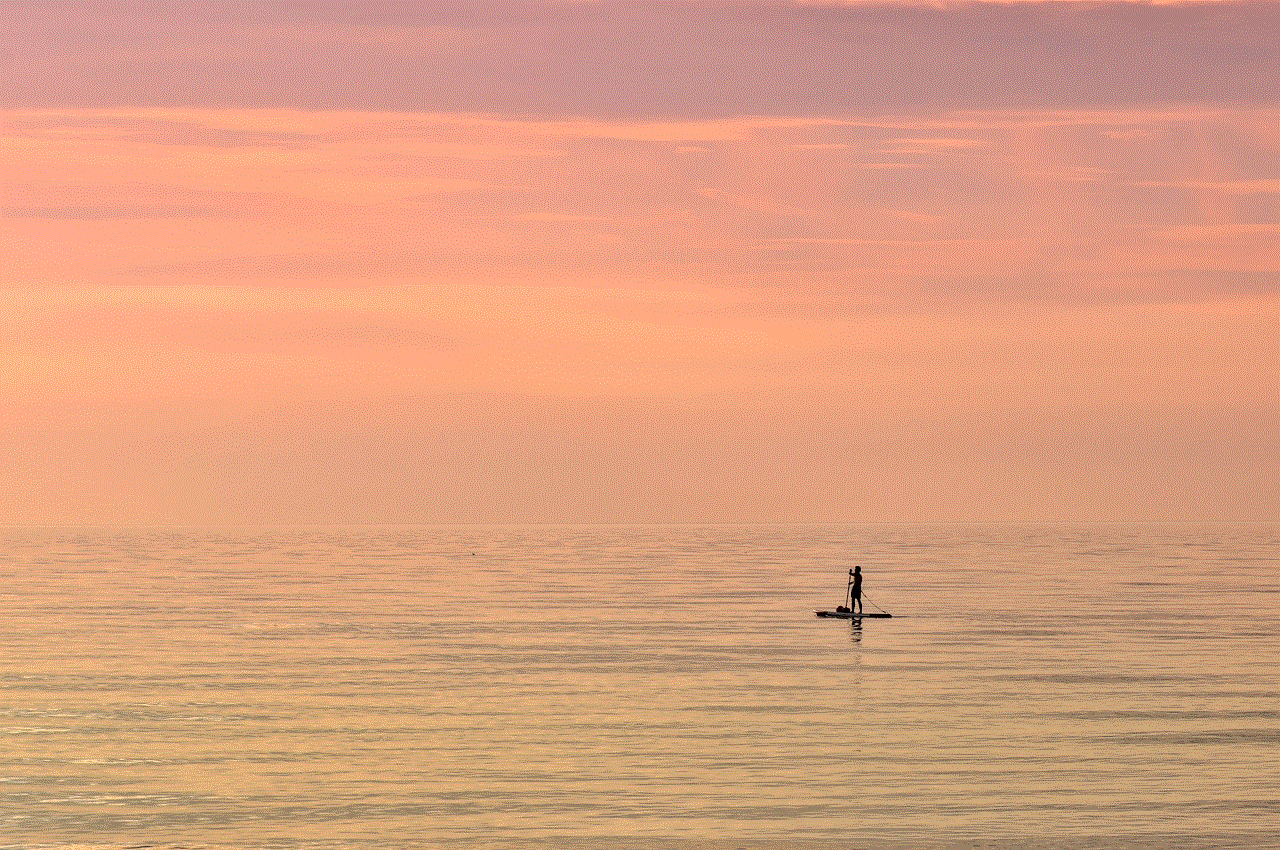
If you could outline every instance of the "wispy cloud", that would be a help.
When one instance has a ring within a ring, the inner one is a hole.
[[[1232,110],[1194,106],[1183,109],[939,113],[835,118],[820,116],[716,118],[703,121],[548,120],[467,114],[285,110],[11,110],[10,218],[31,228],[12,253],[14,274],[65,278],[153,276],[275,281],[442,280],[487,269],[507,278],[605,280],[625,273],[795,288],[797,274],[822,287],[838,281],[898,302],[947,292],[947,278],[972,298],[1042,290],[1060,300],[1105,297],[1107,277],[1138,279],[1183,268],[1257,270],[1275,259],[1265,240],[1276,183],[1268,171],[1272,108]],[[1200,153],[1207,138],[1235,145],[1232,170]],[[984,274],[995,280],[1022,274],[1026,286],[973,287],[967,282]],[[1120,141],[1096,131],[1117,126],[1141,132]],[[886,150],[905,147],[902,161],[885,161]],[[1182,203],[1160,197],[1169,191],[1187,195]]]
[[[1193,191],[1232,195],[1280,194],[1280,178],[1274,179],[1223,180],[1143,181],[1133,185],[1144,187],[1183,189]]]
[[[1204,103],[1259,104],[1280,84],[1280,72],[1273,58],[1280,8],[1269,2],[1159,4],[1118,2],[1078,3],[809,4],[715,0],[693,3],[480,2],[321,4],[285,1],[273,4],[271,21],[237,3],[183,3],[159,7],[106,0],[76,4],[31,0],[9,3],[6,49],[13,58],[5,96],[13,105],[118,105],[346,108],[495,113],[504,115],[699,117],[745,113],[838,115],[936,108],[1029,108]]]

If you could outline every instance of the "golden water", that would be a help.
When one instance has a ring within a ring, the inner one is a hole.
[[[534,527],[279,530],[11,530],[0,532],[0,641],[0,847],[371,848],[893,848],[1280,847],[1280,526],[1176,526]],[[895,613],[893,620],[819,621],[812,610],[839,605],[847,566],[862,564],[869,600]]]

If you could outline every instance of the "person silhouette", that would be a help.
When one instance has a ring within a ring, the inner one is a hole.
[[[850,612],[861,614],[863,611],[862,596],[862,576],[860,566],[856,566],[849,573]]]

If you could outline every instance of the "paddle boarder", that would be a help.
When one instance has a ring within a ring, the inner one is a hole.
[[[862,576],[860,566],[855,566],[854,570],[849,570],[850,599],[850,608],[851,612],[855,611],[859,614],[863,613],[862,594]]]

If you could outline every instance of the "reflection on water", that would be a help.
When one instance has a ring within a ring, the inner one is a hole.
[[[0,847],[375,848],[442,847],[723,848],[890,847],[1261,847],[1272,841],[1280,809],[1275,666],[1280,530],[1275,526],[1030,528],[1027,527],[577,527],[265,531],[6,531],[0,541],[5,659],[0,684]],[[863,565],[868,593],[896,615],[893,619],[822,620],[853,562]]]

